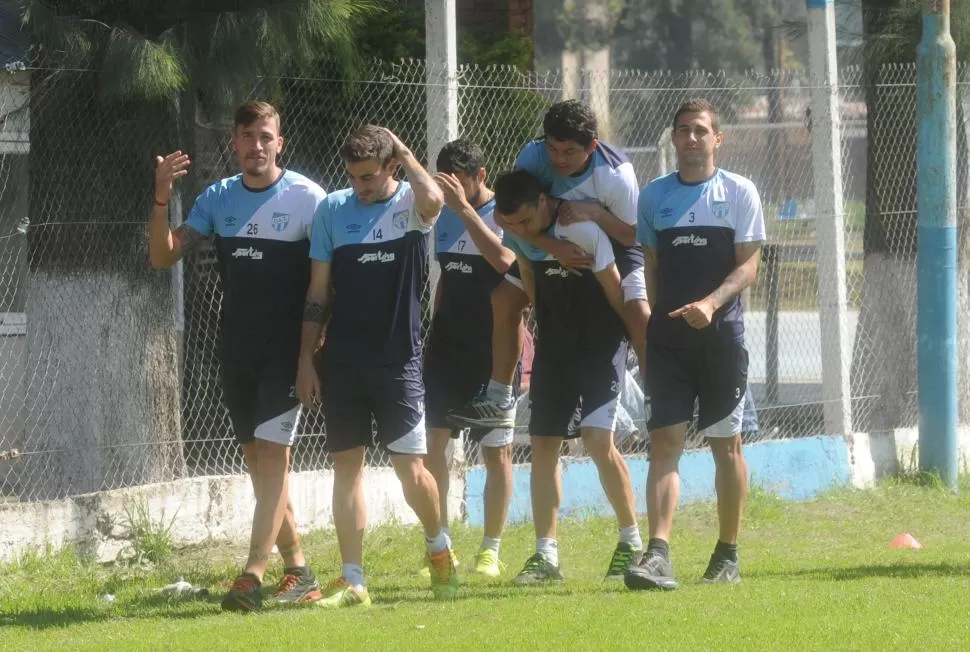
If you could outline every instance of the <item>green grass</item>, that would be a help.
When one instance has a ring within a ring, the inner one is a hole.
[[[366,556],[374,607],[366,611],[323,612],[311,606],[244,616],[219,613],[218,600],[243,560],[245,547],[222,545],[181,551],[150,569],[90,564],[71,551],[34,555],[0,569],[0,649],[178,650],[339,648],[352,649],[712,649],[961,649],[970,638],[970,482],[962,481],[962,495],[952,495],[931,484],[895,479],[868,491],[837,490],[807,503],[789,503],[763,491],[754,491],[747,507],[741,548],[743,583],[736,587],[704,587],[692,583],[703,571],[715,539],[716,521],[712,505],[693,505],[679,511],[671,554],[683,588],[673,593],[634,593],[600,582],[617,534],[611,520],[565,521],[560,534],[564,586],[516,590],[508,581],[533,548],[531,527],[515,526],[503,540],[503,557],[510,566],[502,582],[469,579],[456,603],[436,604],[415,572],[421,556],[419,533],[414,528],[387,526],[368,532]],[[331,533],[317,532],[305,538],[312,563],[322,580],[340,568]],[[186,580],[212,588],[211,601],[169,604],[154,590],[185,575]],[[481,532],[460,527],[455,534],[459,556],[469,563]],[[886,547],[895,534],[910,531],[924,546],[923,550],[893,550]]]

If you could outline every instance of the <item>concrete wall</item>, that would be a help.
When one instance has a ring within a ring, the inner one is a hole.
[[[252,520],[253,497],[247,476],[220,476],[196,478],[96,493],[55,501],[0,504],[0,561],[9,561],[29,550],[73,545],[103,561],[116,560],[129,546],[125,524],[125,507],[146,506],[154,522],[167,524],[174,519],[172,533],[176,544],[185,545],[209,541],[246,540]],[[910,429],[893,432],[820,437],[758,443],[745,447],[753,484],[791,500],[808,500],[827,490],[845,486],[866,487],[882,476],[914,468],[917,431]],[[332,471],[292,473],[290,487],[300,531],[332,527]],[[565,459],[563,516],[581,517],[611,514],[597,478],[594,465],[586,459]],[[367,469],[365,487],[370,525],[392,522],[411,524],[416,522],[391,468]],[[469,526],[480,527],[483,521],[482,500],[485,476],[482,467],[471,467],[464,471],[452,471],[450,510],[455,515],[463,514]],[[687,452],[681,463],[682,503],[714,499],[713,464],[708,451]],[[519,524],[531,519],[528,466],[517,466],[510,521]],[[627,456],[640,512],[645,512],[644,495],[647,461],[641,456]],[[970,472],[970,428],[960,432],[961,471]]]

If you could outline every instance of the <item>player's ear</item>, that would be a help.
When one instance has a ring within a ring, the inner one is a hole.
[[[487,171],[485,167],[481,167],[478,171],[476,178],[479,183],[484,183],[487,176]]]
[[[594,137],[591,141],[589,145],[586,149],[586,151],[587,155],[593,152],[597,146],[598,144],[598,138]]]

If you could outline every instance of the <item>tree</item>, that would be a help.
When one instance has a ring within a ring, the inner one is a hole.
[[[149,270],[145,256],[144,224],[151,201],[151,166],[154,154],[179,147],[192,153],[197,165],[172,205],[178,218],[199,189],[205,157],[196,145],[200,127],[226,124],[232,107],[251,93],[258,75],[264,75],[263,94],[277,97],[281,72],[309,69],[321,56],[331,55],[346,76],[355,73],[354,34],[362,19],[378,6],[369,0],[198,0],[154,1],[66,0],[52,4],[34,0],[22,4],[22,17],[35,46],[30,108],[31,157],[29,203],[28,366],[38,370],[29,387],[31,448],[56,452],[35,456],[36,466],[26,477],[39,483],[21,490],[31,497],[51,497],[181,477],[185,470],[183,439],[204,434],[186,431],[186,424],[199,417],[203,403],[191,395],[192,383],[180,384],[181,337],[176,328],[182,305],[172,299],[181,288],[180,275]],[[212,273],[211,264],[187,263],[186,288],[191,300],[193,277]],[[197,362],[190,310],[185,341],[188,365]],[[218,295],[208,295],[208,304],[218,304]],[[189,300],[186,309],[202,304]]]

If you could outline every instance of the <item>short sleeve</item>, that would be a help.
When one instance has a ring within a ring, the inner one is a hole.
[[[514,168],[524,170],[538,176],[540,163],[537,149],[543,145],[536,141],[531,141],[525,145],[519,153],[514,164]]]
[[[432,231],[435,222],[440,215],[440,212],[434,216],[434,220],[430,224],[426,222],[419,213],[417,207],[415,198],[413,188],[409,183],[404,191],[406,196],[401,200],[406,202],[409,207],[408,231],[417,231],[426,234]]]
[[[589,254],[593,256],[593,273],[601,272],[615,262],[615,256],[612,244],[604,231],[597,224],[590,222],[582,222],[565,226],[557,226],[557,236],[561,237],[580,247]]]
[[[637,239],[642,245],[650,247],[656,247],[657,243],[657,236],[654,221],[654,208],[651,201],[650,185],[649,184],[640,192],[637,207]]]
[[[507,248],[511,251],[518,257],[526,257],[525,251],[516,237],[509,232],[505,231],[503,235],[502,242],[503,246]]]
[[[310,259],[328,263],[332,261],[334,247],[332,237],[332,209],[331,202],[325,198],[318,206],[313,216],[311,231]]]
[[[191,210],[185,223],[194,230],[205,236],[210,236],[213,232],[213,221],[212,217],[213,209],[213,203],[217,192],[210,186],[198,196]]]
[[[759,194],[754,184],[749,181],[749,183],[739,186],[736,206],[735,243],[762,242],[766,240],[766,231],[762,205]]]
[[[631,163],[624,163],[615,169],[610,179],[610,185],[601,200],[608,210],[616,217],[626,224],[636,227],[638,219],[637,211],[639,188],[634,168]]]
[[[323,188],[315,184],[310,184],[309,188],[310,192],[310,204],[304,226],[307,238],[312,238],[313,222],[320,205],[326,201],[327,193]]]

